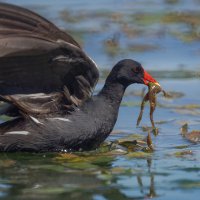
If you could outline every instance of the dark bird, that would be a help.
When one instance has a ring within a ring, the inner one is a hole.
[[[97,82],[99,75],[96,64],[87,56],[76,41],[69,35],[62,31],[49,21],[29,10],[11,4],[0,3],[0,100],[4,102],[0,110],[0,114],[12,116],[12,119],[0,124],[0,151],[7,151],[48,152],[46,151],[56,152],[64,150],[70,151],[83,150],[88,150],[96,148],[105,140],[112,130],[117,119],[119,107],[125,90],[129,85],[134,83],[147,84],[150,82],[156,82],[143,68],[140,63],[130,59],[125,59],[118,62],[113,68],[107,78],[104,86],[100,92],[96,95],[92,96],[92,91]]]

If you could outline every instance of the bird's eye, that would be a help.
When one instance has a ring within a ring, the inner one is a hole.
[[[135,73],[140,73],[142,69],[140,66],[138,66],[134,68],[131,70]]]

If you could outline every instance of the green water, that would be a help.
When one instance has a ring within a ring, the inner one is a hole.
[[[200,194],[200,143],[195,144],[182,137],[179,129],[186,121],[189,126],[189,131],[200,130],[200,11],[200,0],[194,0],[154,0],[116,1],[112,0],[92,1],[87,0],[49,1],[37,1],[9,0],[9,2],[25,6],[38,12],[72,34],[82,45],[85,50],[99,66],[102,76],[95,90],[98,91],[102,86],[104,78],[113,65],[122,58],[132,58],[141,62],[146,70],[151,72],[166,91],[174,92],[177,96],[170,99],[166,99],[159,95],[157,108],[154,114],[154,119],[159,130],[159,136],[152,136],[155,151],[150,153],[141,150],[133,151],[121,146],[114,146],[107,145],[93,152],[87,152],[75,154],[42,154],[0,153],[0,199],[66,199],[117,200],[146,199],[150,198],[161,199],[197,199]],[[137,84],[128,88],[121,106],[118,119],[114,131],[106,141],[107,143],[124,138],[134,138],[141,139],[147,136],[146,128],[150,125],[148,104],[145,108],[145,112],[139,128],[135,125],[140,108],[141,96],[137,95],[145,87]]]

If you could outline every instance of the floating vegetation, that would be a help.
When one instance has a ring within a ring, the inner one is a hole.
[[[84,19],[84,18],[82,15],[81,17],[78,15],[76,15],[69,11],[65,9],[66,10],[61,11],[60,14],[60,18],[64,21],[68,23],[77,23]]]
[[[189,147],[189,145],[179,145],[174,147],[176,149],[185,149]]]
[[[146,137],[143,136],[138,134],[131,134],[129,136],[115,140],[112,142],[105,142],[97,149],[92,151],[86,152],[61,153],[57,154],[53,159],[56,163],[59,163],[65,166],[70,169],[79,170],[84,170],[88,171],[93,170],[97,170],[99,167],[108,165],[115,160],[116,156],[123,155],[127,155],[129,158],[129,153],[131,157],[132,157],[143,158],[154,150],[153,145],[150,134]],[[133,155],[131,154],[134,153]]]
[[[200,141],[200,130],[194,130],[190,132],[188,132],[188,125],[186,122],[181,128],[181,135],[185,138],[191,142],[195,143],[199,143]]]
[[[167,95],[166,97],[170,99],[175,99],[180,98],[184,96],[184,93],[181,92],[169,91],[168,90]]]
[[[165,0],[166,4],[172,4],[172,5],[176,4],[180,2],[180,0]]]
[[[129,38],[135,38],[140,36],[144,34],[142,29],[135,26],[130,26],[130,23],[129,25],[126,21],[122,23],[120,28],[123,33]]]
[[[150,12],[148,13],[140,13],[134,14],[131,16],[134,22],[135,23],[140,25],[144,25],[146,26],[151,25],[157,23],[161,23],[162,21],[162,17],[163,19],[164,14],[160,12]]]
[[[150,153],[146,152],[138,151],[140,152],[134,152],[127,154],[127,157],[130,158],[135,158],[142,159],[147,158],[151,158],[152,155]]]
[[[185,42],[192,42],[196,40],[200,40],[200,34],[198,29],[197,31],[189,32],[181,33],[177,31],[171,31],[171,34],[178,38],[179,39]]]
[[[152,74],[153,77],[163,79],[184,79],[195,78],[199,77],[196,75],[200,73],[199,72],[198,70],[179,69],[177,70],[150,70],[149,73]]]
[[[118,40],[120,40],[120,36],[119,33],[115,33],[112,37],[104,41],[104,45],[105,51],[109,56],[113,57],[121,53],[120,41]]]
[[[180,114],[184,115],[188,115],[199,116],[200,114],[200,107],[199,107],[200,105],[185,105],[181,106],[170,106],[175,108],[172,110]]]
[[[190,180],[185,179],[181,180],[175,182],[179,184],[181,188],[188,189],[192,189],[195,190],[193,189],[198,188],[199,190],[200,186],[200,181],[196,180]]]
[[[198,12],[171,12],[163,16],[163,22],[168,23],[184,23],[191,26],[191,28],[194,28],[199,26],[200,24],[200,13]]]
[[[176,157],[185,157],[193,155],[193,152],[190,150],[183,150],[185,151],[175,152],[174,155]]]
[[[158,50],[159,48],[158,46],[149,44],[142,44],[136,43],[138,44],[131,44],[128,46],[128,50],[132,52],[144,52],[148,51],[149,53],[149,51]]]
[[[191,110],[189,111],[195,111],[196,109],[197,113],[199,108],[200,110],[200,104],[192,104],[178,105],[164,104],[160,104],[157,106],[165,108],[169,108],[178,110],[182,110],[184,113],[184,110],[189,110],[187,111]]]
[[[145,139],[145,137],[138,134],[132,134],[127,137],[122,138],[115,141],[114,143],[119,145],[123,147],[128,151],[126,152],[152,152],[154,149],[153,143],[151,138],[150,131]]]

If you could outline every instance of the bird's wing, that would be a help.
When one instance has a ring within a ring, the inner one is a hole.
[[[94,86],[98,78],[98,71],[96,66],[92,60],[79,48],[68,43],[51,42],[37,37],[5,37],[0,39],[0,95],[25,93],[28,94],[42,92],[49,93],[62,90],[65,85],[68,87],[74,87],[75,85],[68,86],[76,79],[79,81],[86,82],[85,85],[89,84],[92,88]],[[83,75],[83,81],[79,76]],[[70,88],[71,91],[74,88]]]
[[[16,95],[19,94],[28,94],[41,93],[54,94],[56,91],[63,95],[66,104],[73,104],[77,105],[89,97],[92,89],[95,85],[98,79],[99,74],[96,66],[94,62],[78,47],[66,42],[57,42],[45,40],[39,37],[21,36],[12,36],[10,35],[0,39],[0,96],[11,102],[14,102],[14,98],[19,104],[22,99],[25,104],[27,97],[21,96],[20,100]]]
[[[95,64],[82,50],[77,42],[69,35],[58,28],[53,24],[47,20],[33,12],[17,6],[4,3],[0,3],[0,91],[1,99],[14,105],[23,110],[32,111],[34,112],[37,105],[38,99],[34,102],[28,98],[27,94],[33,94],[37,97],[38,93],[42,93],[52,95],[52,99],[39,106],[44,108],[42,113],[46,113],[46,108],[48,104],[51,108],[47,108],[54,111],[60,104],[65,106],[72,105],[78,105],[90,96],[92,89],[95,85],[99,76],[97,68]],[[61,101],[60,98],[54,99],[54,94],[60,92]],[[19,99],[18,94],[22,94]],[[30,108],[29,110],[25,109],[28,107]]]
[[[52,23],[44,18],[33,12],[27,9],[18,6],[5,3],[0,3],[0,38],[4,38],[4,36],[12,35],[19,36],[38,36],[45,39],[46,38],[53,41],[62,40],[66,42],[74,45],[78,47],[80,47],[78,43],[69,35],[63,31],[62,31]]]

